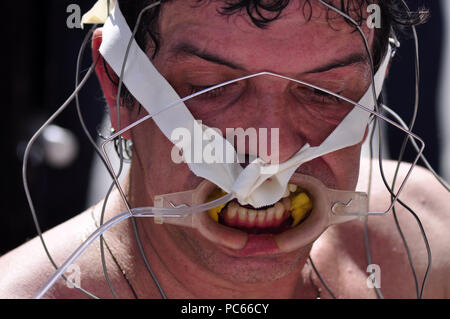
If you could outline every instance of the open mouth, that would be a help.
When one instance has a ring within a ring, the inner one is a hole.
[[[309,245],[316,239],[330,226],[344,223],[355,219],[354,215],[346,215],[347,213],[368,211],[368,197],[366,193],[329,189],[320,180],[308,175],[294,173],[283,197],[274,205],[257,209],[251,206],[242,206],[237,201],[233,200],[211,210],[197,214],[189,214],[182,218],[164,218],[163,222],[197,230],[201,236],[221,248],[228,254],[241,257],[258,256],[292,252]],[[155,207],[170,208],[179,205],[199,205],[222,197],[226,194],[209,181],[203,181],[193,190],[176,193],[154,196]],[[338,203],[345,204],[344,210],[333,211],[333,207]]]
[[[208,215],[219,224],[244,231],[250,234],[279,234],[295,227],[302,223],[309,215],[313,207],[313,202],[310,195],[304,190],[293,184],[289,184],[287,187],[282,199],[273,205],[257,209],[249,205],[242,206],[235,200],[234,200],[208,211]],[[220,189],[216,187],[208,196],[207,201],[212,201],[227,194]]]

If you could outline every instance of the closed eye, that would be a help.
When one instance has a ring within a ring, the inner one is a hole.
[[[296,96],[301,98],[305,102],[320,104],[342,104],[343,100],[333,95],[318,89],[302,86],[296,88]],[[344,91],[340,91],[334,94],[341,95]]]
[[[313,93],[319,97],[323,98],[322,99],[323,104],[324,103],[331,100],[332,101],[337,103],[341,103],[339,102],[343,101],[339,98],[335,96],[317,89],[313,89]],[[344,92],[342,91],[338,92],[337,92],[334,94],[340,95]]]
[[[227,86],[223,86],[218,88],[217,88],[204,93],[199,96],[200,97],[213,98],[217,98],[227,90]],[[189,91],[189,95],[191,95],[213,87],[219,84],[212,84],[214,85],[202,86],[197,86],[191,85]]]

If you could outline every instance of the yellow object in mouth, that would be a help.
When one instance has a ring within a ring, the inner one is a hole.
[[[293,219],[291,226],[292,228],[297,226],[307,215],[312,209],[313,203],[309,195],[305,192],[299,189],[298,190],[290,194],[291,206],[289,210]],[[219,214],[227,204],[223,204],[219,206],[212,209],[208,210],[209,215],[214,221],[219,222]],[[226,193],[217,187],[208,197],[207,200],[209,202],[220,198],[226,195]]]
[[[302,192],[292,198],[290,211],[292,216],[294,220],[292,224],[292,228],[293,227],[297,226],[300,222],[308,213],[312,208],[313,206],[312,200],[310,198],[305,192]]]
[[[219,214],[226,205],[226,203],[212,209],[208,210],[208,213],[211,218],[217,222],[219,222]],[[213,201],[222,197],[226,195],[226,193],[220,189],[218,188],[216,188],[208,197],[207,202]]]

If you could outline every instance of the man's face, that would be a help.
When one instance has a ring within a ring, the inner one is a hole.
[[[292,1],[278,20],[270,23],[266,29],[257,28],[246,15],[235,15],[228,17],[217,13],[222,1],[208,1],[199,6],[195,6],[195,1],[171,1],[164,5],[159,22],[161,47],[153,62],[182,98],[200,89],[257,72],[268,71],[304,81],[340,94],[357,102],[369,87],[370,77],[367,55],[360,34],[341,19],[330,13],[330,22],[326,18],[326,11],[322,5],[312,0],[312,16],[309,22],[302,12],[303,1]],[[298,152],[304,144],[319,145],[334,129],[352,108],[349,104],[325,97],[318,92],[289,81],[267,76],[263,76],[236,83],[225,91],[216,91],[211,98],[219,102],[200,107],[187,104],[195,118],[210,127],[219,128],[223,133],[228,128],[279,128],[280,162],[284,162]],[[239,257],[206,240],[195,230],[181,227],[148,225],[156,237],[159,232],[166,232],[199,264],[228,279],[245,282],[271,281],[281,277],[292,271],[295,265],[307,256],[309,247],[292,253],[252,257]],[[148,121],[132,130],[134,146],[133,163],[135,172],[133,181],[136,205],[149,205],[155,195],[177,192],[194,189],[202,180],[194,175],[185,164],[174,164],[171,158],[172,144],[164,136],[152,121]],[[359,172],[360,144],[324,156],[301,166],[297,172],[314,176],[332,189],[355,190]],[[232,98],[234,103],[220,103],[221,99]],[[368,39],[371,44],[373,34],[367,30]],[[150,49],[147,55],[152,56]]]

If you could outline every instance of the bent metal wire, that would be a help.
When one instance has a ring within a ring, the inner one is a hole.
[[[153,208],[141,209],[135,209],[131,208],[118,180],[121,171],[122,164],[117,175],[114,171],[105,148],[107,144],[113,142],[123,134],[145,121],[157,115],[159,112],[147,116],[121,130],[119,122],[119,131],[113,135],[101,144],[101,151],[91,137],[90,141],[106,166],[113,179],[113,184],[118,190],[127,208],[126,212],[103,224],[104,206],[102,213],[102,225],[95,233],[91,235],[85,243],[59,268],[53,263],[57,271],[35,296],[40,299],[54,284],[58,278],[62,276],[66,270],[89,246],[93,242],[106,231],[121,221],[131,218],[135,226],[135,217],[156,217],[162,214],[166,217],[179,217],[199,211],[199,207],[180,207],[169,209],[157,209]],[[320,91],[345,101],[373,115],[375,120],[380,119],[392,125],[406,134],[406,140],[415,140],[419,143],[418,154],[396,194],[389,185],[385,185],[392,195],[391,205],[383,212],[360,212],[362,216],[384,215],[394,208],[396,202],[419,158],[424,158],[423,153],[425,143],[406,126],[402,123],[398,124],[380,113],[378,104],[374,111],[338,94],[317,86],[281,75],[269,72],[262,72],[223,83],[188,96],[165,107],[161,112],[168,109],[181,102],[185,102],[196,97],[221,87],[243,80],[261,76],[269,76],[289,80]],[[93,73],[94,63],[72,95],[42,127],[30,141],[25,153],[23,171],[24,186],[32,215],[41,241],[48,256],[52,260],[45,244],[28,187],[26,175],[26,170],[30,149],[42,132],[70,103],[73,99],[77,99],[77,109],[79,110],[78,94],[85,84],[87,80]],[[350,21],[359,29],[371,62],[372,83],[374,83],[374,71],[372,59],[365,36],[357,23],[338,9],[321,0],[317,0]],[[123,75],[128,57],[128,50],[124,59],[120,76],[117,98],[117,104],[118,114],[120,114],[120,92],[123,84]],[[135,29],[129,43],[133,41],[144,13],[161,3],[156,2],[142,10],[138,17]],[[163,298],[166,298],[165,294],[152,271],[142,249],[141,254],[152,277],[159,289]],[[228,196],[207,204],[217,206],[230,200],[234,194],[228,194]],[[107,271],[104,264],[105,276],[114,296],[118,297],[107,278]],[[338,206],[344,206],[349,203],[335,203],[333,209]],[[422,295],[426,279],[426,275],[422,287],[422,293],[418,294],[419,299]],[[85,124],[80,111],[79,112],[80,122]],[[140,244],[140,237],[135,227],[136,236]],[[93,298],[97,297],[77,287]],[[77,83],[78,85],[79,62],[77,68]],[[85,39],[91,37],[94,27]],[[203,211],[208,209],[207,206],[202,206]],[[85,50],[83,45],[79,55]],[[427,242],[424,232],[422,232],[425,242]],[[429,266],[431,261],[431,257],[429,253]],[[377,291],[378,295],[382,297],[381,293]],[[107,198],[112,189],[111,186]],[[102,261],[104,265],[103,252]],[[85,130],[89,138],[89,133]],[[118,117],[120,122],[120,115]]]

